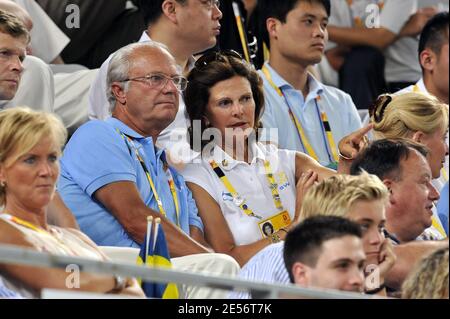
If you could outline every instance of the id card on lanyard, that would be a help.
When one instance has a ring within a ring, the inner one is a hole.
[[[265,159],[264,164],[266,174],[267,182],[272,194],[273,201],[275,206],[279,212],[265,220],[261,216],[256,214],[248,205],[245,199],[241,197],[219,165],[213,160],[209,164],[233,198],[234,204],[240,207],[243,212],[248,216],[261,220],[258,224],[263,238],[268,237],[282,228],[289,226],[291,224],[291,220],[288,211],[284,209],[278,190],[278,184],[275,180],[273,172],[269,161]],[[271,224],[271,232],[266,234],[263,230],[265,229],[267,224]]]
[[[283,98],[288,110],[290,116],[297,129],[298,137],[299,135],[300,142],[305,153],[306,153],[317,161],[319,161],[319,158],[314,150],[314,149],[309,141],[299,120],[294,114],[293,109],[283,91],[280,87],[276,86],[272,79],[271,75],[269,71],[264,64],[262,71],[270,85],[275,89],[279,96]],[[339,159],[336,146],[331,130],[331,128],[326,112],[320,108],[320,95],[314,99],[317,114],[320,122],[321,122],[322,134],[327,151],[328,158],[331,164],[337,163]]]

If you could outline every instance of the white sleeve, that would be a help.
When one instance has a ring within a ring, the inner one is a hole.
[[[222,200],[217,193],[213,184],[212,178],[218,178],[214,175],[213,177],[206,167],[202,164],[187,164],[183,170],[179,172],[182,175],[186,182],[189,182],[197,185],[202,188],[218,203]]]
[[[101,66],[96,76],[91,85],[89,93],[89,98],[88,113],[89,119],[98,119],[103,120],[110,117],[110,106],[106,94],[106,85],[107,73],[110,61],[112,56],[110,56]]]
[[[36,57],[32,56],[27,56],[23,63],[24,69],[18,89],[14,98],[7,103],[7,107],[23,106],[27,106],[35,110],[47,112],[53,112],[54,108],[55,93],[54,90],[54,80],[53,73],[48,64]]]
[[[66,47],[70,40],[58,27],[38,4],[33,0],[13,0],[29,13],[33,22],[33,28],[31,32],[31,44],[34,55],[40,58],[47,63],[52,62],[62,51]]]
[[[404,24],[408,21],[409,17],[416,12],[418,7],[417,0],[386,0],[386,1],[380,15],[380,26],[385,28],[398,35]]]

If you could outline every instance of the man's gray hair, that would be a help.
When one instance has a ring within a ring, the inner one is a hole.
[[[160,49],[169,53],[167,46],[158,42],[154,41],[150,41],[144,42],[130,44],[118,50],[112,57],[109,64],[107,73],[106,84],[106,93],[108,101],[110,105],[110,112],[112,113],[114,110],[116,102],[116,98],[112,90],[112,84],[116,82],[120,83],[121,88],[126,92],[128,90],[129,82],[123,82],[129,78],[129,71],[132,65],[131,56],[137,49],[147,48]]]

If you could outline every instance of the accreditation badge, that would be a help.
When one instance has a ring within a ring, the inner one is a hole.
[[[269,237],[276,232],[282,228],[289,226],[291,223],[291,219],[289,214],[287,210],[272,216],[271,217],[260,222],[258,224],[261,234],[263,238]]]

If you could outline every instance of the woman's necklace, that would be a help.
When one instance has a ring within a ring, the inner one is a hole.
[[[4,214],[9,217],[9,220],[15,223],[30,229],[39,233],[49,238],[50,238],[60,246],[60,248],[64,249],[64,250],[72,255],[77,255],[75,251],[71,248],[60,238],[60,234],[56,234],[57,230],[52,228],[51,229],[52,233],[36,225],[24,220],[17,217],[9,214]]]

